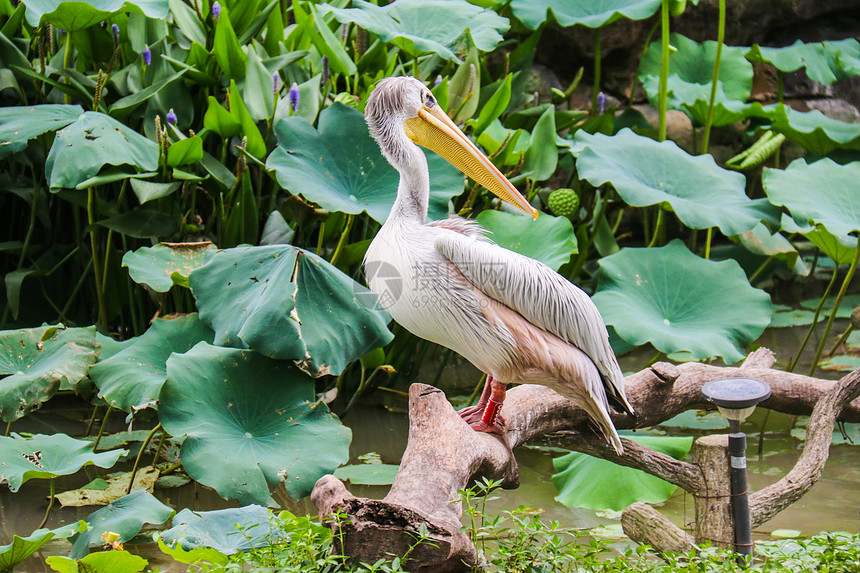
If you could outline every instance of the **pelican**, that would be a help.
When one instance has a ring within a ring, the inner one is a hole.
[[[625,395],[623,375],[610,346],[606,326],[588,295],[544,264],[494,244],[485,237],[486,232],[475,222],[456,217],[428,223],[429,173],[426,158],[418,145],[431,149],[488,190],[536,218],[538,212],[440,108],[429,88],[413,77],[391,77],[380,81],[367,100],[365,116],[371,134],[400,176],[396,199],[388,218],[367,250],[364,262],[369,288],[377,295],[393,319],[415,335],[456,351],[488,376],[479,404],[459,413],[474,430],[503,434],[505,421],[498,415],[508,382],[545,384],[583,409],[595,423],[604,437],[620,455],[624,449],[609,416],[609,400],[632,416],[633,410]]]

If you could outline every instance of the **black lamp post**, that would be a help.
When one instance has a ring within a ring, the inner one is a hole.
[[[704,383],[702,393],[707,400],[715,404],[722,415],[728,419],[730,428],[729,441],[729,448],[731,459],[731,491],[735,529],[735,552],[743,556],[752,556],[751,528],[748,498],[748,488],[746,476],[746,435],[740,431],[740,422],[752,414],[757,404],[771,396],[771,390],[768,384],[758,380],[747,378],[725,378]]]

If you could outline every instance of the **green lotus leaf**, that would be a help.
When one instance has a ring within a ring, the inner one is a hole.
[[[779,48],[762,47],[755,43],[745,55],[750,62],[761,62],[770,64],[783,72],[792,72],[804,67],[808,77],[814,81],[824,84],[830,84],[838,80],[847,79],[860,74],[860,42],[852,37],[844,40],[807,43],[798,40],[790,46]]]
[[[196,243],[163,243],[150,247],[142,247],[134,251],[127,252],[122,258],[122,266],[127,267],[132,280],[139,284],[145,284],[157,292],[167,293],[174,284],[188,287],[188,278],[193,270],[203,265],[206,252],[215,247],[211,242],[198,242]]]
[[[26,0],[26,19],[31,26],[36,27],[45,20],[58,28],[69,31],[77,31],[91,26],[109,18],[115,14],[132,12],[156,19],[164,19],[167,15],[169,7],[168,0],[137,0],[133,2],[122,0],[100,0],[74,1],[52,0]]]
[[[808,165],[803,159],[794,160],[785,170],[766,169],[763,175],[763,185],[769,199],[773,204],[786,206],[793,218],[822,225],[844,245],[853,247],[857,240],[851,233],[860,229],[860,204],[857,193],[857,185],[860,180],[860,161],[841,165],[828,158],[824,158]]]
[[[143,571],[149,563],[144,558],[123,550],[112,550],[89,554],[77,561],[68,557],[55,555],[47,557],[45,561],[53,570],[62,573],[79,573],[83,572],[92,573],[137,573]]]
[[[661,0],[512,0],[511,9],[515,17],[532,30],[536,29],[546,22],[550,21],[550,14],[562,28],[578,24],[591,28],[598,28],[622,18],[640,20],[650,17],[660,8]]]
[[[219,565],[226,565],[229,560],[227,556],[213,549],[207,547],[203,547],[187,550],[183,549],[181,545],[168,546],[161,539],[157,539],[160,550],[176,561],[188,564],[196,563],[202,561]]]
[[[783,305],[774,305],[770,328],[775,328],[799,326],[807,326],[811,324],[815,321],[815,314],[812,310],[798,309]],[[818,318],[819,323],[827,318],[827,313],[821,312]]]
[[[216,330],[215,344],[237,347],[247,346],[267,356],[298,361],[300,367],[315,376],[323,374],[340,374],[349,362],[390,341],[392,336],[386,327],[388,315],[382,311],[372,310],[363,303],[368,301],[369,291],[316,255],[289,245],[274,245],[257,247],[239,247],[216,252],[205,265],[191,274],[189,281],[202,319]]]
[[[56,136],[45,163],[45,173],[52,190],[63,188],[74,188],[79,184],[94,176],[106,165],[131,165],[142,171],[152,171],[158,167],[158,148],[157,144],[108,116],[97,112],[86,111],[77,120],[56,132]]]
[[[193,511],[184,508],[174,518],[172,527],[160,535],[161,539],[168,545],[178,544],[185,550],[200,548],[212,548],[224,555],[231,555],[241,551],[248,551],[255,548],[267,546],[274,542],[286,540],[285,533],[276,526],[275,518],[269,510],[258,505],[250,505],[242,507],[210,511]]]
[[[95,465],[105,468],[112,467],[126,451],[122,449],[96,453],[92,452],[92,442],[74,439],[65,434],[42,435],[41,433],[26,439],[14,433],[9,437],[0,437],[0,460],[4,460],[0,467],[0,484],[7,483],[12,492],[16,492],[24,482],[35,478],[48,479],[77,472],[80,468],[89,465]]]
[[[559,492],[555,499],[568,507],[582,507],[597,510],[608,508],[619,511],[636,502],[661,503],[667,499],[677,486],[637,469],[621,466],[609,461],[578,452],[572,452],[553,460],[554,469],[558,472],[552,476],[553,484]],[[680,460],[685,457],[692,445],[693,437],[639,436],[625,435],[623,436],[642,445]]]
[[[668,106],[672,109],[687,109],[700,124],[706,119],[701,114],[702,106],[695,105],[698,100],[703,101],[705,112],[709,101],[717,43],[711,40],[700,44],[679,34],[672,33],[669,42],[677,51],[669,57]],[[721,104],[726,112],[740,113],[751,93],[753,72],[751,63],[744,58],[746,48],[723,46],[715,103]],[[637,76],[642,83],[652,105],[657,106],[659,87],[661,46],[659,40],[650,45],[643,56]]]
[[[490,238],[501,246],[540,261],[555,270],[569,261],[572,254],[577,252],[577,242],[571,222],[565,217],[558,217],[543,213],[535,221],[529,217],[493,210],[485,210],[478,215],[477,220],[484,228],[491,232]],[[540,241],[534,238],[540,236]]]
[[[115,407],[127,412],[155,406],[161,388],[167,377],[166,361],[172,353],[185,353],[203,339],[211,343],[215,335],[210,328],[200,320],[196,314],[174,318],[159,318],[153,321],[152,326],[141,336],[135,338],[134,342],[113,356],[94,365],[89,373],[99,390],[99,396]]]
[[[823,253],[833,261],[839,264],[851,264],[856,250],[856,240],[839,237],[829,232],[824,226],[819,224],[810,230],[804,232],[803,235]],[[851,246],[842,243],[847,243]]]
[[[91,547],[97,547],[104,544],[101,540],[102,534],[108,531],[119,534],[119,541],[125,542],[137,535],[146,523],[155,525],[162,524],[174,514],[174,510],[161,502],[145,490],[141,489],[128,494],[104,507],[90,514],[86,519],[90,529],[73,537],[73,546],[70,553],[71,559],[80,559],[89,553]]]
[[[726,235],[734,235],[754,229],[762,220],[777,221],[777,211],[766,199],[750,200],[745,193],[745,177],[739,173],[721,169],[710,155],[691,156],[670,141],[658,142],[636,134],[627,127],[613,136],[591,135],[581,130],[576,133],[572,152],[576,157],[579,176],[595,186],[610,182],[627,204],[638,207],[667,203],[685,225],[695,229],[703,229],[716,226]]]
[[[343,23],[353,23],[371,32],[384,41],[394,45],[413,56],[429,53],[435,54],[446,60],[460,61],[455,52],[460,50],[464,37],[469,37],[477,48],[485,52],[492,51],[502,39],[502,34],[508,30],[508,20],[489,9],[480,7],[462,0],[403,0],[384,6],[378,6],[363,0],[353,0],[353,8],[339,9],[324,3],[319,10],[332,12],[337,20]]]
[[[373,464],[357,464],[339,467],[334,473],[334,476],[343,481],[349,481],[354,485],[391,485],[398,471],[399,465],[391,464],[371,463]]]
[[[77,105],[46,104],[26,107],[12,107],[0,108],[0,158],[25,149],[29,140],[49,131],[55,131],[64,127],[78,119],[83,113],[83,109]]]
[[[718,262],[702,259],[689,252],[681,241],[675,240],[660,248],[626,248],[600,260],[599,287],[593,299],[606,323],[613,325],[620,336],[632,344],[639,345],[649,342],[663,353],[688,351],[696,361],[721,355],[728,363],[743,359],[743,347],[757,338],[769,323],[773,311],[769,294],[750,286],[742,269],[734,259]]]
[[[78,383],[86,377],[89,366],[95,362],[97,355],[94,327],[78,328],[67,328],[61,325],[5,331],[0,332],[0,419],[9,422],[24,416],[50,398],[59,390],[75,389]]]
[[[842,318],[846,319],[850,318],[852,310],[856,307],[860,305],[860,294],[852,294],[844,296],[838,309],[835,318]],[[821,312],[824,316],[828,316],[831,312],[837,297],[835,294],[826,298]],[[807,309],[814,310],[820,302],[819,298],[807,299],[800,302],[800,306]]]
[[[24,538],[14,534],[10,544],[0,546],[0,571],[10,571],[16,566],[38,550],[44,545],[53,539],[64,539],[78,532],[86,529],[86,523],[82,520],[53,530],[39,529]]]
[[[365,211],[377,221],[384,222],[394,202],[399,180],[399,174],[383,157],[376,142],[371,138],[361,111],[336,103],[321,111],[318,132],[306,121],[297,117],[287,117],[274,127],[279,146],[270,154],[266,167],[273,170],[280,185],[295,195],[299,194],[329,210],[355,214]],[[463,193],[464,177],[460,172],[435,153],[426,152],[430,173],[431,191],[429,219],[447,218],[449,198]]]
[[[737,240],[749,251],[757,255],[777,258],[785,261],[788,267],[801,276],[808,276],[809,269],[794,246],[779,232],[772,234],[764,224],[760,223],[751,230],[737,235]]]
[[[813,152],[819,155],[824,155],[837,148],[846,149],[860,149],[860,123],[850,123],[827,117],[817,110],[802,112],[794,110],[787,106],[782,106],[784,113],[773,117],[772,129]]]
[[[270,359],[252,351],[215,347],[202,342],[184,355],[172,355],[168,362],[168,379],[160,395],[159,417],[165,429],[174,436],[187,435],[180,450],[180,458],[188,474],[196,480],[213,488],[224,498],[235,499],[244,504],[275,505],[268,488],[284,481],[288,493],[296,499],[309,494],[316,480],[347,460],[351,432],[334,417],[323,403],[315,401],[314,382],[289,362]]]

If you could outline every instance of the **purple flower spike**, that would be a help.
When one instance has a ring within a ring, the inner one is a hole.
[[[177,116],[174,111],[173,108],[170,108],[166,116],[167,122],[172,125],[176,123],[177,121]]]
[[[280,78],[279,74],[276,72],[272,74],[272,83],[273,95],[277,95],[279,87]]]
[[[329,65],[327,56],[322,56],[322,59],[321,86],[325,86],[329,79],[330,75]]]
[[[111,29],[113,37],[115,48],[118,47],[119,43],[119,38],[120,30],[117,24],[115,24],[115,23],[111,25]]]
[[[438,86],[442,81],[443,79],[441,75],[437,75],[437,76],[434,81],[434,88]]]
[[[214,18],[216,22],[219,20],[221,11],[221,7],[220,3],[216,1],[212,4],[211,11]]]
[[[606,97],[603,92],[599,92],[597,98],[597,114],[599,115],[603,114],[605,106]]]
[[[143,60],[145,65],[148,66],[151,64],[151,59],[152,55],[148,45],[145,45],[144,50],[143,48],[142,54]]]
[[[293,83],[289,91],[289,99],[291,108],[293,112],[296,112],[299,104],[299,98],[300,96],[299,89],[296,83]]]

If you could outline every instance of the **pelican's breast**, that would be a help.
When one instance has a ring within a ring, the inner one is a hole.
[[[372,242],[365,257],[365,272],[369,287],[377,295],[381,304],[396,322],[417,336],[454,350],[485,372],[496,372],[509,366],[513,350],[513,339],[504,324],[490,325],[483,309],[495,302],[468,282],[454,265],[434,248],[434,240],[439,234],[455,232],[447,229],[422,225],[385,224]]]

